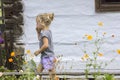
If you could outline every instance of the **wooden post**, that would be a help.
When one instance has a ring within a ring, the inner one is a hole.
[[[3,35],[2,33],[3,33],[5,28],[4,21],[4,11],[3,4],[3,0],[0,0],[1,3],[0,6],[1,4],[0,8],[2,12],[2,15],[0,16],[0,20],[2,20],[1,24],[0,25],[0,33],[1,31],[0,36],[2,39]],[[3,66],[3,62],[2,53],[3,46],[2,48],[3,43],[0,43],[0,66]]]
[[[15,47],[14,44],[16,40],[15,39],[20,37],[22,32],[23,32],[21,26],[19,25],[23,25],[23,18],[22,14],[23,10],[23,6],[21,2],[23,0],[3,0],[4,5],[5,17],[5,24],[6,28],[5,29],[5,35],[4,33],[5,38],[4,36],[5,42],[5,49],[7,54],[6,55],[6,60],[5,67],[7,67],[9,69],[14,70],[12,69],[17,69],[16,65],[15,64],[17,64],[16,60],[14,63],[16,63],[14,64],[9,62],[9,60],[8,62],[9,58],[11,58],[10,54],[12,53],[10,52],[13,52]],[[14,58],[13,56],[12,58]]]
[[[6,62],[5,67],[6,67],[11,70],[15,69],[14,68],[14,67],[13,63],[10,63],[9,60],[10,57],[11,59],[10,54],[13,50],[13,36],[12,31],[6,31],[4,35],[5,37],[5,43],[6,57]]]
[[[5,49],[6,53],[7,53],[8,53],[8,49],[7,38],[7,33],[5,31],[4,36],[5,43],[4,41],[5,45]],[[10,57],[6,54],[6,60],[5,67],[9,66],[8,65],[8,57]]]
[[[1,54],[2,56],[1,44],[0,45],[0,66],[4,65],[2,63],[2,58]]]

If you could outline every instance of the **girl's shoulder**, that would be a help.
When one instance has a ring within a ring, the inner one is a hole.
[[[51,30],[42,30],[41,32],[42,34],[47,33],[51,33]]]
[[[41,32],[41,36],[45,36],[50,37],[52,34],[50,30],[44,30],[42,31]]]

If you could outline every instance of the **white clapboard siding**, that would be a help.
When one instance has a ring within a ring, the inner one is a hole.
[[[99,58],[99,61],[109,61],[113,58],[116,57],[116,60],[110,64],[107,68],[110,69],[120,69],[120,62],[119,64],[120,56],[115,51],[116,49],[120,49],[120,23],[119,25],[120,19],[120,14],[119,12],[115,12],[97,13],[95,11],[95,1],[93,0],[25,0],[23,1],[24,5],[24,23],[25,21],[24,30],[23,40],[26,44],[26,50],[29,49],[33,52],[39,48],[39,42],[38,44],[37,36],[35,30],[36,25],[35,20],[36,15],[40,13],[54,12],[55,16],[54,20],[49,28],[52,30],[53,36],[54,47],[56,55],[63,55],[62,61],[68,62],[69,64],[63,64],[65,68],[65,69],[69,69],[73,64],[70,63],[74,63],[76,65],[72,68],[75,69],[82,69],[86,68],[84,66],[85,63],[81,60],[81,58],[83,55],[81,49],[86,41],[82,38],[85,34],[89,34],[93,35],[93,41],[95,40],[94,37],[95,35],[94,30],[98,30],[101,37],[104,32],[106,32],[107,33],[105,39],[106,37],[107,42],[102,45],[101,52],[105,54],[104,55],[103,57]],[[88,47],[87,49],[89,53],[87,54],[91,55],[92,50],[94,50],[93,42],[89,42],[91,43],[87,43]],[[100,21],[104,23],[104,27],[100,27],[96,24]],[[35,58],[35,61],[38,62],[40,61],[39,56]],[[77,43],[79,44],[77,45],[73,45]],[[111,37],[113,35],[116,37]]]

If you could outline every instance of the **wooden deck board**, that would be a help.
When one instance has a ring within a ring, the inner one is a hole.
[[[79,72],[80,73],[76,72],[78,73],[72,72],[66,72],[68,73],[64,72],[58,72],[56,73],[57,75],[60,79],[61,80],[86,80],[85,77],[85,73],[81,72],[83,73]],[[3,72],[3,75],[7,75],[5,76],[10,75],[20,75],[27,74],[29,73],[21,72]],[[44,72],[40,74],[36,74],[37,75],[42,75],[43,79],[44,80],[48,80],[49,78],[49,74],[46,72]],[[119,73],[117,72],[115,73],[114,71],[108,74],[113,74],[114,73],[115,80],[120,80],[120,71]],[[102,80],[103,74],[107,73],[106,72],[102,72],[102,75],[98,77],[100,78],[98,79],[96,80]],[[89,72],[89,77],[92,78],[92,76],[93,72],[91,72],[90,74]],[[30,72],[30,74],[35,74],[34,72]],[[65,78],[67,79],[64,79]]]

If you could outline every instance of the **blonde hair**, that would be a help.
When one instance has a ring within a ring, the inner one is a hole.
[[[41,23],[45,26],[49,27],[48,26],[50,25],[54,18],[54,13],[45,13],[37,15],[36,20]]]

